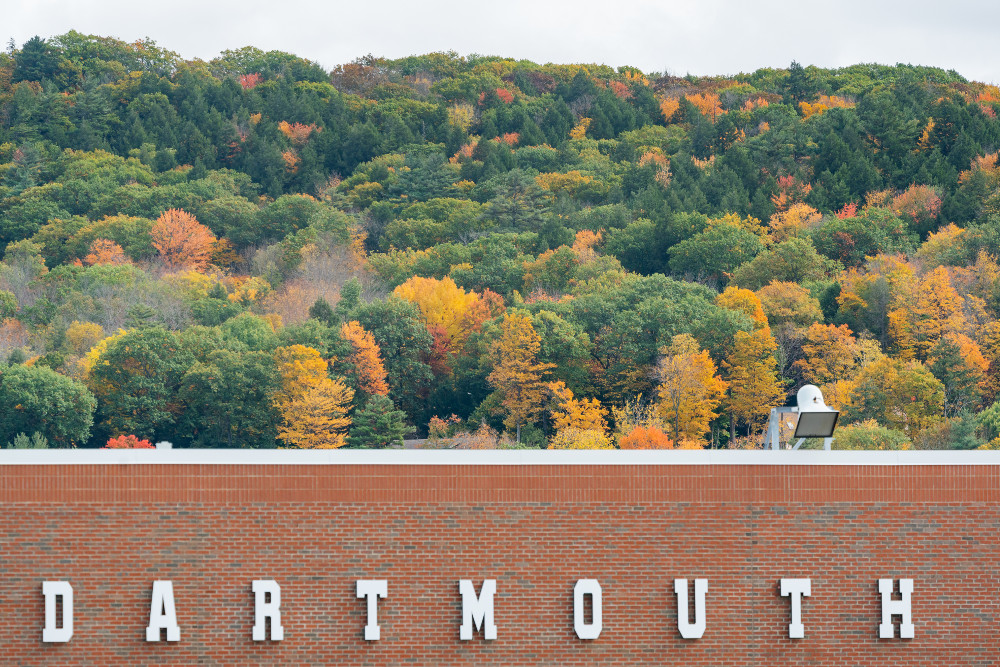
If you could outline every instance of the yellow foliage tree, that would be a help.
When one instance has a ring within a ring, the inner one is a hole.
[[[101,363],[100,358],[110,345],[124,336],[128,331],[120,328],[116,333],[111,335],[96,343],[84,357],[80,365],[84,376],[88,376],[96,364]],[[102,362],[107,365],[107,361]]]
[[[311,388],[320,384],[327,376],[327,363],[316,349],[304,345],[296,344],[290,346],[277,348],[274,353],[274,359],[281,381],[281,387],[274,397],[274,403],[282,413],[293,403],[303,397]]]
[[[921,279],[911,314],[916,349],[918,358],[926,359],[930,350],[946,332],[960,332],[965,328],[964,299],[952,286],[947,269],[939,265]]]
[[[70,349],[71,354],[79,356],[85,355],[88,352],[104,338],[104,331],[101,325],[91,322],[87,322],[73,321],[67,329],[65,334],[67,343]]]
[[[571,139],[584,139],[588,128],[591,122],[590,118],[585,117],[580,119],[579,123],[570,131],[569,135]]]
[[[457,286],[449,276],[439,279],[414,276],[395,288],[394,293],[402,298],[415,303],[420,310],[422,321],[429,327],[439,326],[447,332],[451,349],[460,348],[477,323],[473,323],[468,316],[469,312],[475,310],[481,298],[476,292],[467,292],[462,288]]]
[[[742,217],[735,213],[729,213],[719,217],[708,220],[707,228],[711,228],[719,226],[728,225],[738,228],[751,233],[761,238],[766,243],[770,243],[770,238],[766,226],[759,220],[752,216]]]
[[[772,215],[769,221],[770,234],[774,241],[779,242],[798,236],[804,232],[819,226],[822,222],[823,216],[819,211],[804,203],[794,203],[785,211],[779,211]]]
[[[727,370],[727,380],[729,384],[729,395],[725,404],[731,414],[730,435],[734,438],[736,421],[742,421],[750,429],[769,415],[770,409],[781,402],[784,396],[778,376],[778,365],[774,355],[778,345],[767,328],[748,333],[740,331],[735,334],[733,351],[723,365]]]
[[[609,450],[614,448],[611,438],[601,429],[591,429],[585,430],[569,428],[560,431],[549,440],[549,449],[578,449],[601,450]]]
[[[334,380],[324,377],[295,398],[281,410],[282,423],[278,430],[278,437],[291,447],[307,449],[329,449],[342,447],[346,442],[346,435],[352,421],[347,415],[355,392],[338,379]]]
[[[674,336],[672,345],[662,350],[664,355],[658,365],[657,372],[660,383],[658,392],[660,415],[672,434],[673,442],[702,439],[709,429],[710,422],[718,416],[716,410],[720,405],[728,385],[718,376],[716,367],[706,350],[701,350],[694,338],[687,333]]]
[[[812,297],[807,289],[796,283],[777,281],[773,281],[756,292],[764,312],[770,325],[776,327],[787,324],[793,325],[797,327],[806,326],[822,320],[823,316],[819,302],[816,298]]]
[[[269,282],[263,278],[258,276],[254,276],[245,280],[241,280],[235,287],[232,292],[228,294],[228,299],[233,302],[239,303],[247,307],[260,303],[272,294],[273,290]]]
[[[565,173],[554,172],[539,174],[535,179],[537,184],[544,189],[557,194],[563,193],[571,196],[575,196],[591,187],[595,180],[592,176],[585,174],[578,170],[572,170]]]
[[[356,320],[342,324],[340,335],[351,345],[352,352],[348,361],[356,368],[358,388],[369,395],[379,394],[387,397],[389,390],[386,379],[387,375],[380,354],[380,348],[371,333],[367,331]]]
[[[730,285],[720,294],[716,298],[716,304],[720,307],[744,313],[752,319],[756,329],[768,329],[769,324],[760,299],[753,291]]]
[[[557,432],[568,429],[583,430],[598,430],[603,432],[607,431],[607,411],[597,399],[575,399],[573,392],[561,381],[549,385],[555,404],[551,412],[553,420],[553,425]]]
[[[550,363],[540,363],[537,358],[541,345],[540,336],[534,330],[529,317],[525,314],[512,311],[506,314],[501,324],[501,337],[491,350],[493,369],[487,379],[500,395],[501,403],[507,414],[504,422],[507,428],[517,428],[517,441],[520,442],[520,431],[522,423],[534,421],[541,411],[546,397],[548,388],[543,376],[555,365]]]

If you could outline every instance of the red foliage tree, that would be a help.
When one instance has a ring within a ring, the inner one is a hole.
[[[139,439],[137,436],[129,434],[111,438],[107,442],[103,449],[155,449],[155,446],[145,439]]]

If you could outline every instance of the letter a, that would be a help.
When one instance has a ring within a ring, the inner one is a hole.
[[[701,639],[706,629],[706,607],[705,602],[708,585],[707,579],[694,579],[695,597],[695,619],[693,623],[689,623],[688,610],[688,583],[686,579],[675,579],[674,586],[678,602],[678,629],[683,639]]]
[[[167,641],[180,641],[180,629],[177,623],[172,585],[172,581],[154,581],[152,590],[149,625],[146,629],[146,642],[160,641],[160,631],[166,629]]]

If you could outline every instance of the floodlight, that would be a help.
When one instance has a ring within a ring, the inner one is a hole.
[[[779,449],[780,423],[781,415],[795,413],[798,417],[793,436],[798,441],[791,449],[798,449],[806,438],[824,438],[824,449],[829,450],[832,442],[832,436],[839,417],[839,412],[825,405],[821,391],[815,385],[805,385],[797,393],[797,407],[786,407],[772,408],[768,427],[766,448]],[[788,421],[788,427],[793,425]]]
[[[830,408],[825,405],[821,391],[815,385],[805,385],[797,392],[798,412],[799,417],[793,437],[798,438],[831,438],[838,421],[839,412]]]

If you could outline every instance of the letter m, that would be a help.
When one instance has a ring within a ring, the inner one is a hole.
[[[475,629],[483,629],[485,640],[494,640],[497,636],[497,628],[494,621],[494,595],[496,591],[496,579],[485,579],[478,597],[471,580],[460,580],[460,592],[462,597],[463,621],[460,630],[460,640],[471,640]]]

